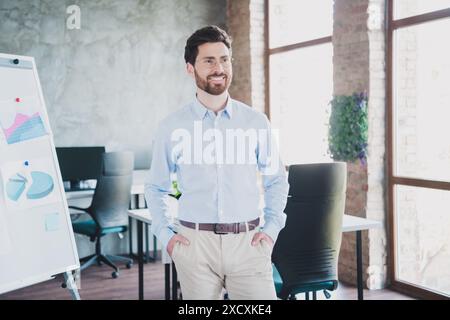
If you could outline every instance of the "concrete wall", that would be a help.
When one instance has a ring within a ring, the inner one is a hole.
[[[152,135],[159,121],[194,97],[195,85],[185,72],[184,47],[187,37],[196,29],[207,24],[226,26],[226,0],[100,0],[96,1],[86,0],[59,1],[55,0],[0,0],[0,52],[35,57],[56,146],[75,146],[106,145],[107,151],[126,150],[140,151],[136,157],[149,160],[141,154],[150,150]],[[66,29],[66,8],[74,3],[81,8],[81,28],[72,30]],[[106,249],[121,252],[127,252],[126,240],[119,246],[115,236],[113,241],[105,241]],[[85,255],[94,247],[77,236],[81,256]]]
[[[56,146],[105,145],[108,150],[137,149],[149,148],[153,132],[159,121],[191,98],[194,91],[193,83],[186,74],[183,56],[186,38],[198,27],[212,23],[224,26],[226,22],[226,0],[189,0],[159,0],[57,1],[1,0],[0,5],[0,52],[27,55],[35,57],[54,135]],[[81,8],[81,29],[73,30],[66,29],[66,7],[75,3]]]

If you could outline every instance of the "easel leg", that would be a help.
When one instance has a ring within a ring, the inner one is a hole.
[[[65,272],[64,275],[65,283],[70,292],[72,296],[73,300],[81,300],[78,290],[78,289],[74,280],[73,276],[71,272]]]

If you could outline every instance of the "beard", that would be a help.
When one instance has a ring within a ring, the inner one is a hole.
[[[219,95],[228,90],[231,81],[231,77],[224,73],[218,74],[217,73],[210,75],[205,79],[200,76],[194,68],[195,79],[197,87],[198,87],[209,94],[214,95]],[[210,80],[211,77],[219,77],[221,76],[225,77],[223,83],[219,84],[212,83]]]

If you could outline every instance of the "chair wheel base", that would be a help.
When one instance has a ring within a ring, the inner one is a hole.
[[[113,272],[112,272],[111,276],[112,274],[112,278],[117,278],[119,276],[119,272],[115,271]]]
[[[132,269],[130,268],[134,265],[133,264],[132,262],[128,262],[126,265],[127,270],[128,269]]]

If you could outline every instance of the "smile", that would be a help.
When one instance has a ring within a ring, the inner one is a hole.
[[[209,77],[209,80],[215,82],[220,82],[224,80],[225,78],[225,76],[221,76],[219,77],[215,76],[213,77]]]

